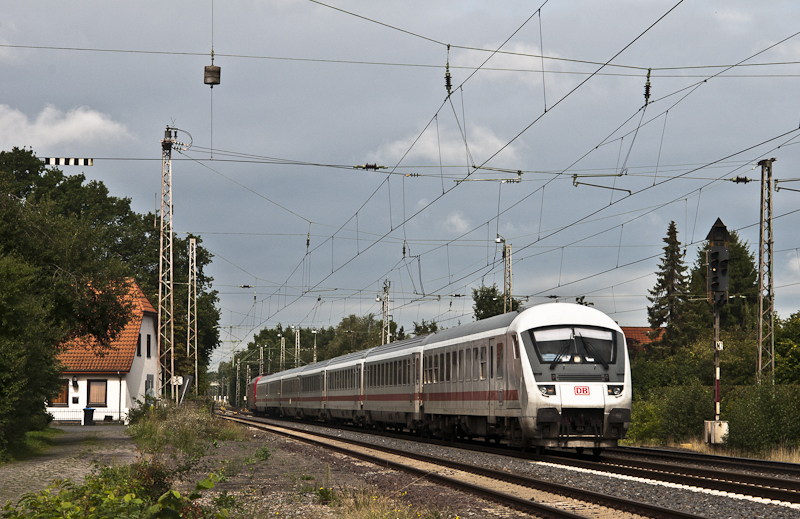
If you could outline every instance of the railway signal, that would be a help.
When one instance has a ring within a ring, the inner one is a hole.
[[[719,340],[720,308],[728,302],[729,272],[728,266],[729,256],[728,244],[731,236],[719,217],[712,227],[706,239],[709,241],[707,273],[708,301],[712,305],[714,320],[714,345],[715,389],[714,388],[715,416],[714,421],[705,421],[706,443],[715,444],[721,443],[728,431],[728,423],[720,420],[720,352],[723,348],[723,343]]]

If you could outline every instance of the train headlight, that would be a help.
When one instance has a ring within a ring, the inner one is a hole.
[[[556,394],[555,389],[555,385],[540,385],[538,386],[539,390],[543,396],[552,396]]]
[[[623,390],[623,386],[621,385],[609,385],[607,391],[608,391],[608,395],[617,396],[621,395],[621,394]]]

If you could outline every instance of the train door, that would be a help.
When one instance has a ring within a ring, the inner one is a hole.
[[[482,363],[486,363],[488,370],[487,376],[488,384],[488,392],[487,396],[488,400],[488,408],[489,423],[494,423],[494,418],[496,414],[498,399],[497,401],[496,370],[494,356],[494,352],[496,345],[496,341],[493,337],[488,340],[488,350],[485,358],[482,353]]]
[[[495,367],[494,371],[495,379],[496,401],[498,409],[506,409],[506,399],[508,395],[508,386],[507,351],[505,338],[501,336],[497,342],[495,340],[493,360]]]
[[[421,356],[419,352],[413,354],[412,365],[413,374],[412,381],[412,393],[414,420],[422,420],[421,412],[422,402],[422,367]]]

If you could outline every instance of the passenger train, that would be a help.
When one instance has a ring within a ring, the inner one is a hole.
[[[478,437],[523,447],[592,450],[596,454],[626,436],[631,416],[631,381],[629,360],[624,334],[613,320],[596,309],[569,303],[547,303],[429,334],[391,343],[281,372],[257,377],[247,385],[247,409],[258,415],[287,416],[382,428],[391,427],[449,439],[457,437]]]

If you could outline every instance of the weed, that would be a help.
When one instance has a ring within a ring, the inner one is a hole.
[[[267,445],[264,445],[255,451],[255,457],[260,461],[267,461],[272,455]]]
[[[335,492],[334,492],[333,488],[327,488],[323,486],[316,490],[316,497],[318,501],[323,504],[328,504],[332,502],[336,496]]]
[[[225,489],[217,497],[213,498],[212,497],[212,501],[217,508],[228,509],[236,508],[237,506],[236,500],[234,496],[229,495]]]

